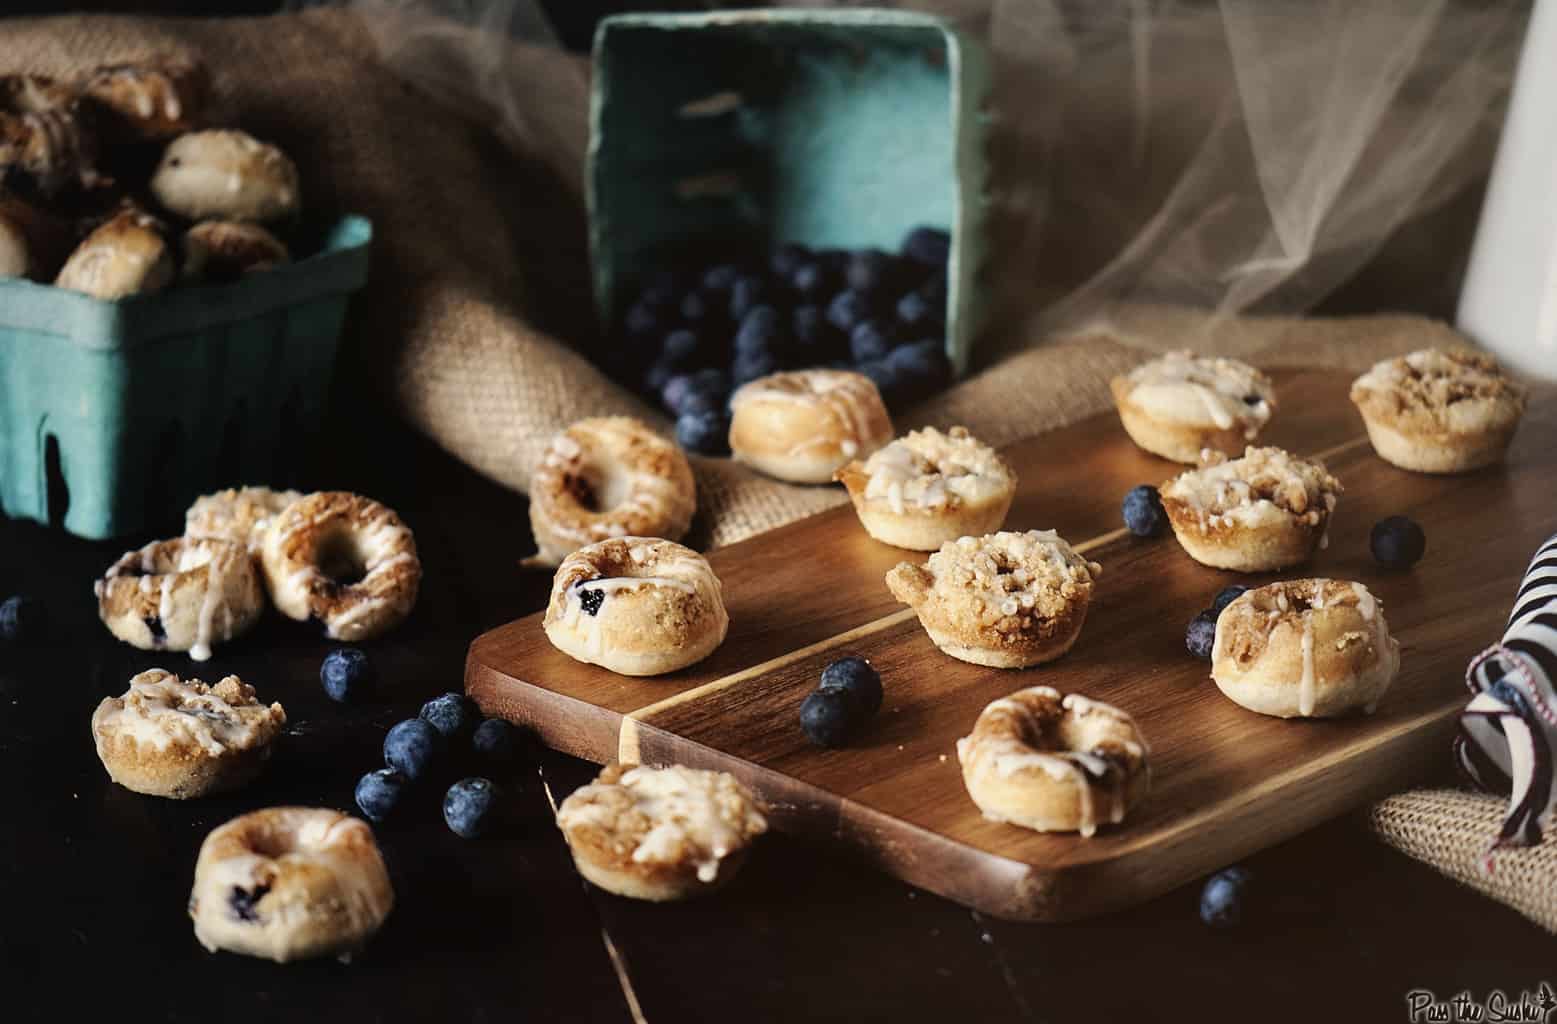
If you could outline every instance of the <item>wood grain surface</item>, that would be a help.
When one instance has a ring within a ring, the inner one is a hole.
[[[1534,403],[1505,466],[1460,477],[1430,477],[1398,471],[1373,455],[1346,396],[1348,376],[1312,370],[1277,376],[1281,409],[1263,440],[1323,458],[1345,485],[1326,550],[1288,577],[1313,575],[1364,581],[1379,597],[1402,650],[1402,673],[1375,715],[1334,721],[1281,721],[1245,711],[1223,698],[1183,645],[1184,624],[1224,585],[1276,579],[1220,572],[1192,562],[1170,537],[1142,541],[1119,529],[1119,498],[1136,483],[1162,481],[1177,469],[1133,447],[1110,412],[1010,447],[1021,485],[1007,528],[1055,528],[1105,567],[1088,621],[1073,652],[1051,665],[1011,673],[968,665],[938,653],[908,610],[896,606],[880,580],[897,561],[924,557],[872,542],[845,507],[712,553],[732,614],[731,636],[716,654],[692,670],[653,680],[630,679],[574,662],[548,645],[536,614],[479,637],[468,654],[465,684],[484,710],[531,726],[550,746],[597,761],[675,762],[729,770],[759,790],[785,830],[840,843],[899,877],[993,915],[1020,920],[1069,920],[1137,903],[1405,784],[1441,757],[1463,694],[1460,678],[1467,658],[1496,638],[1531,549],[1557,526],[1557,425],[1547,403]],[[1092,837],[1041,834],[985,820],[966,796],[953,749],[987,701],[1038,682],[1108,701],[1134,714],[1152,748],[1153,791],[1123,824]],[[850,748],[828,751],[810,747],[797,727],[797,708],[827,662],[845,653],[861,653],[881,671],[888,695],[881,713]],[[1411,514],[1428,532],[1428,555],[1414,570],[1392,574],[1373,563],[1367,541],[1371,524],[1390,514]]]

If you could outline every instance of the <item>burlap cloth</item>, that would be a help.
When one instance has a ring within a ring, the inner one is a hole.
[[[665,426],[664,419],[547,332],[586,331],[578,312],[589,308],[583,224],[576,181],[586,130],[578,61],[551,50],[516,46],[510,56],[529,100],[518,162],[494,137],[479,106],[457,113],[406,85],[378,60],[372,36],[348,13],[316,10],[268,19],[162,20],[81,17],[5,22],[0,37],[0,69],[64,75],[81,67],[163,53],[199,55],[216,71],[216,100],[224,120],[284,146],[301,167],[307,204],[317,210],[364,212],[376,223],[374,266],[367,292],[355,302],[340,374],[373,382],[414,425],[481,473],[522,491],[545,443],[558,428],[581,416],[625,412]],[[1119,311],[1094,329],[1017,351],[904,417],[901,426],[964,424],[997,445],[1071,422],[1108,406],[1107,378],[1141,359],[1144,351],[1191,343],[1200,350],[1254,357],[1264,365],[1323,365],[1356,370],[1387,354],[1458,338],[1445,326],[1410,315],[1338,319],[1234,318],[1212,323],[1192,311],[1137,307]],[[1500,817],[1501,802],[1474,794],[1432,789],[1392,797],[1371,810],[1371,827],[1386,842],[1557,930],[1557,843],[1502,855],[1491,876],[1476,867]],[[788,486],[759,478],[726,460],[695,459],[700,495],[699,542],[720,546],[846,501],[840,489]]]

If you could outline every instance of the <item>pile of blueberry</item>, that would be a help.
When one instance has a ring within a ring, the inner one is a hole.
[[[40,642],[47,632],[48,622],[47,609],[38,599],[24,595],[14,595],[0,603],[0,641],[19,646]]]
[[[834,748],[843,746],[882,705],[884,694],[879,674],[862,657],[850,656],[832,662],[823,669],[818,689],[808,695],[802,703],[799,716],[802,730],[812,743],[820,747]]]
[[[1198,613],[1189,623],[1186,633],[1186,650],[1195,657],[1209,660],[1212,656],[1216,627],[1220,615],[1226,607],[1250,588],[1238,585],[1231,585],[1220,591],[1214,599],[1211,607]]]
[[[766,255],[665,269],[650,276],[626,308],[619,326],[620,345],[610,360],[617,375],[677,418],[677,441],[689,450],[718,455],[726,450],[729,395],[742,384],[781,370],[823,367],[855,369],[875,381],[889,408],[900,408],[933,394],[951,378],[944,347],[949,233],[923,226],[908,232],[897,254],[878,249],[812,249],[796,244],[781,245]]]

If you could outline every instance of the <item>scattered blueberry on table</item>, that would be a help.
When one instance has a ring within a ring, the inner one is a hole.
[[[383,751],[386,766],[397,770],[413,781],[421,780],[429,773],[442,745],[442,736],[436,728],[424,719],[416,718],[402,721],[391,728],[385,738]]]
[[[420,718],[428,722],[447,740],[452,740],[470,733],[474,728],[478,718],[478,713],[473,702],[461,693],[448,692],[425,703],[420,710]]]
[[[1196,615],[1188,625],[1185,638],[1185,646],[1189,653],[1195,657],[1205,659],[1211,659],[1214,643],[1217,618],[1217,613],[1208,608]]]
[[[1388,517],[1375,524],[1370,533],[1370,549],[1376,560],[1385,567],[1395,569],[1409,568],[1418,562],[1425,552],[1426,538],[1422,527],[1410,517],[1397,515]]]
[[[819,690],[837,689],[849,693],[861,708],[872,715],[882,707],[884,694],[879,674],[866,660],[857,656],[850,656],[830,662],[822,671]]]
[[[1218,929],[1230,929],[1242,924],[1247,896],[1253,877],[1252,873],[1246,868],[1235,866],[1226,869],[1210,877],[1202,889],[1199,910],[1202,921],[1209,926]]]
[[[48,621],[47,609],[39,599],[26,595],[14,595],[0,603],[0,639],[16,645],[25,645],[41,641],[47,631]]]
[[[333,648],[321,662],[320,679],[325,692],[332,700],[343,703],[357,702],[369,698],[376,687],[376,671],[365,651],[354,647]]]
[[[1225,608],[1250,588],[1239,585],[1230,585],[1219,592],[1213,600],[1211,611],[1214,617],[1218,617]]]
[[[409,783],[409,779],[402,773],[392,768],[383,768],[368,773],[359,780],[355,789],[354,796],[357,806],[368,819],[376,823],[384,821],[395,809]]]
[[[802,730],[808,739],[817,746],[831,748],[842,747],[854,732],[863,714],[858,702],[849,692],[841,689],[819,689],[807,695],[802,703],[799,716]]]
[[[1139,485],[1127,493],[1122,504],[1123,519],[1131,533],[1139,537],[1153,537],[1161,534],[1167,524],[1166,515],[1157,488],[1150,485]]]
[[[472,747],[477,756],[494,765],[506,764],[514,759],[516,748],[515,729],[507,720],[493,718],[482,721],[477,727],[472,737]]]
[[[443,814],[449,828],[462,838],[477,838],[488,830],[496,814],[498,799],[498,788],[491,780],[475,777],[460,780],[449,787],[443,802]]]

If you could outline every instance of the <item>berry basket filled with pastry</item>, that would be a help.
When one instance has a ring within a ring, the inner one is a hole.
[[[0,506],[7,516],[55,523],[80,536],[98,539],[128,534],[176,513],[194,496],[243,475],[282,480],[292,469],[273,460],[316,427],[322,415],[348,298],[366,279],[371,226],[361,217],[310,210],[295,165],[282,149],[231,126],[209,109],[210,75],[199,62],[150,56],[142,61],[96,68],[69,80],[26,74],[0,74]]]
[[[928,397],[966,367],[979,312],[976,294],[986,190],[981,109],[988,87],[979,50],[940,18],[902,11],[830,9],[628,15],[605,19],[596,36],[587,187],[595,294],[604,331],[593,359],[676,421],[681,446],[706,455],[742,454],[731,398],[745,386],[779,373],[845,369],[865,376],[893,411]]]

